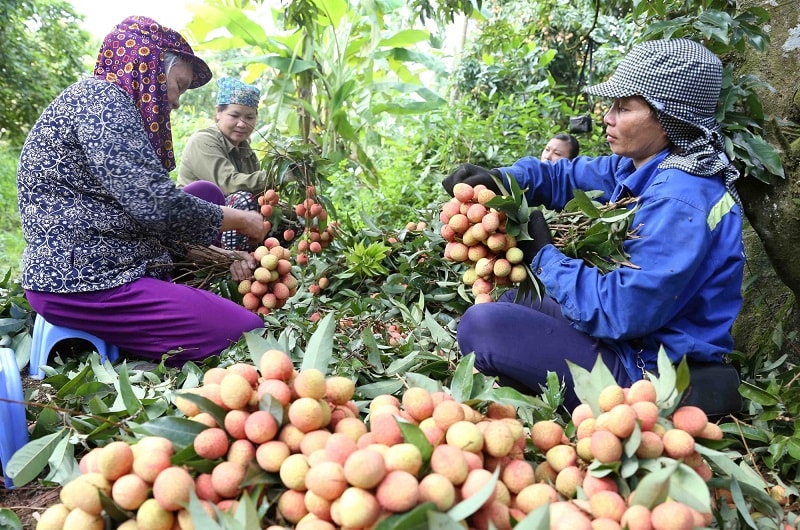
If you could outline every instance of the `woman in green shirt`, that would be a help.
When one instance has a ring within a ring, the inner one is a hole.
[[[256,125],[260,92],[258,88],[230,77],[218,79],[218,92],[216,106],[216,124],[196,132],[189,138],[182,154],[178,177],[178,186],[185,186],[198,181],[209,181],[219,186],[226,198],[225,204],[236,209],[259,211],[255,196],[264,192],[267,184],[267,173],[260,169],[259,161],[249,142],[249,138]],[[232,250],[253,250],[246,237],[232,230],[222,234],[222,247]]]

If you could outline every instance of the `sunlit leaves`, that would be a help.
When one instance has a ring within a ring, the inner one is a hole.
[[[388,274],[388,270],[382,263],[386,257],[390,248],[381,243],[375,242],[368,245],[361,242],[357,242],[349,250],[346,255],[347,270],[340,275],[344,277],[350,276],[371,277]]]

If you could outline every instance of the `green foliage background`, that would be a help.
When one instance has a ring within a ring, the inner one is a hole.
[[[357,378],[361,398],[397,392],[407,384],[435,387],[462,377],[467,398],[492,385],[464,370],[456,373],[454,335],[457,318],[470,305],[458,272],[442,259],[443,245],[437,231],[437,205],[444,199],[440,179],[462,161],[498,167],[525,155],[536,156],[552,133],[565,131],[570,115],[589,113],[595,122],[593,133],[580,137],[583,154],[602,154],[606,148],[600,126],[605,102],[584,99],[581,86],[604,78],[631,43],[643,37],[680,35],[703,39],[720,54],[761,45],[759,10],[739,13],[725,0],[625,2],[562,1],[442,2],[311,0],[288,2],[272,12],[277,30],[269,33],[249,17],[261,2],[208,0],[186,29],[217,75],[235,75],[261,86],[266,97],[254,146],[263,153],[263,164],[281,181],[292,163],[308,169],[307,182],[319,185],[319,194],[344,226],[330,252],[298,273],[303,288],[285,313],[267,317],[268,340],[287,348],[301,364],[303,351],[315,351],[308,318],[315,312],[336,315],[330,372]],[[0,100],[13,102],[0,110],[0,125],[8,130],[0,141],[0,197],[3,259],[15,273],[22,247],[14,186],[15,161],[26,129],[55,94],[88,69],[77,57],[90,57],[66,7],[57,2],[0,0],[3,43],[13,30],[26,39],[13,57],[0,46]],[[68,426],[53,408],[35,412],[35,437],[58,446],[64,463],[89,446],[132,433],[128,425],[168,414],[173,390],[193,387],[212,364],[233,362],[250,357],[249,344],[238,344],[221,358],[179,370],[113,370],[96,362],[62,359],[48,373],[59,392],[57,404],[73,407]],[[763,470],[766,482],[783,484],[795,495],[800,458],[795,368],[784,358],[753,357],[734,352],[747,380],[741,391],[747,400],[747,422],[729,422],[727,443],[743,462]],[[727,69],[725,98],[719,116],[730,132],[729,152],[757,176],[781,175],[780,161],[759,136],[763,114],[753,93],[757,79],[738,79]],[[177,158],[190,133],[213,122],[214,83],[186,95],[172,119]],[[471,12],[471,44],[454,63],[442,47],[447,24],[461,11]],[[555,380],[529,410],[530,420],[555,415],[561,400]],[[16,76],[4,74],[27,66],[26,61],[57,65],[61,74],[30,78],[30,68]],[[11,302],[3,315],[22,327],[30,324],[25,313]],[[97,379],[123,385],[129,403],[120,403]],[[316,299],[306,288],[325,274],[332,286]],[[389,345],[388,323],[398,325],[405,337],[397,345]],[[46,461],[56,482],[75,469]],[[42,32],[26,31],[36,16],[43,16]],[[426,221],[423,231],[404,229],[408,221]],[[44,55],[54,50],[75,50],[58,58]],[[16,106],[23,89],[36,94]],[[12,281],[1,286],[18,298]],[[57,36],[50,32],[64,23],[66,30]],[[287,184],[282,197],[298,192]],[[413,25],[421,19],[427,23],[424,30]],[[60,47],[42,46],[44,38]]]
[[[61,0],[0,0],[0,43],[0,102],[0,141],[5,140],[14,145],[20,145],[32,124],[47,104],[66,86],[77,80],[84,71],[84,55],[97,52],[88,47],[89,33],[79,28],[78,17],[69,3]]]

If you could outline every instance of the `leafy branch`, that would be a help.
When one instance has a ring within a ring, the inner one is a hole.
[[[636,238],[639,227],[630,226],[637,209],[638,198],[634,197],[623,198],[617,201],[601,204],[593,199],[602,195],[602,191],[585,191],[577,189],[573,191],[573,197],[560,212],[543,209],[556,247],[569,257],[581,259],[605,273],[623,266],[634,268],[639,268],[629,261],[629,256],[623,247],[626,240]],[[487,205],[504,213],[507,217],[507,225],[506,232],[521,241],[530,240],[528,225],[531,211],[535,208],[528,205],[524,192],[513,177],[509,177],[510,189],[506,189],[502,182],[498,181],[502,194],[489,201]]]
[[[563,211],[553,213],[547,218],[553,237],[554,245],[568,256],[581,259],[605,273],[623,266],[634,268],[639,267],[629,261],[629,256],[624,248],[625,241],[636,238],[639,227],[631,227],[631,222],[637,210],[638,197],[625,198],[618,201],[600,205],[591,200],[590,195],[598,192],[586,192],[575,190],[575,198],[568,203]]]

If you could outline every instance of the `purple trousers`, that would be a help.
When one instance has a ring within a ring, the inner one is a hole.
[[[188,184],[183,187],[183,191],[200,198],[206,201],[219,206],[226,206],[226,201],[225,197],[219,186],[212,182],[199,180]],[[223,248],[223,232],[214,240],[214,245]]]
[[[569,321],[563,316],[559,304],[547,297],[540,303],[529,299],[515,304],[516,290],[508,290],[497,302],[473,305],[463,315],[457,328],[457,340],[462,354],[475,353],[474,367],[484,374],[497,377],[501,385],[512,387],[526,394],[537,395],[542,392],[540,386],[546,386],[548,372],[555,372],[565,383],[564,405],[571,410],[580,403],[573,389],[573,380],[566,360],[589,370],[593,368],[599,354],[619,384],[624,387],[633,384],[616,353],[600,341],[572,328]]]
[[[239,210],[250,211],[259,211],[258,202],[252,193],[245,191],[237,191],[226,197],[221,190],[215,183],[199,180],[186,185],[183,190],[219,206],[228,206]],[[255,247],[250,242],[248,237],[234,230],[223,232],[215,244],[229,250],[253,251]]]
[[[88,332],[119,347],[121,351],[132,356],[160,361],[163,354],[171,352],[166,364],[176,366],[190,360],[197,361],[217,354],[240,339],[244,332],[263,328],[264,322],[260,317],[234,302],[207,291],[158,279],[145,277],[118,287],[99,291],[82,293],[53,293],[26,291],[26,296],[32,308],[52,324]],[[224,205],[224,195],[214,183],[204,183],[185,190],[210,202]]]

